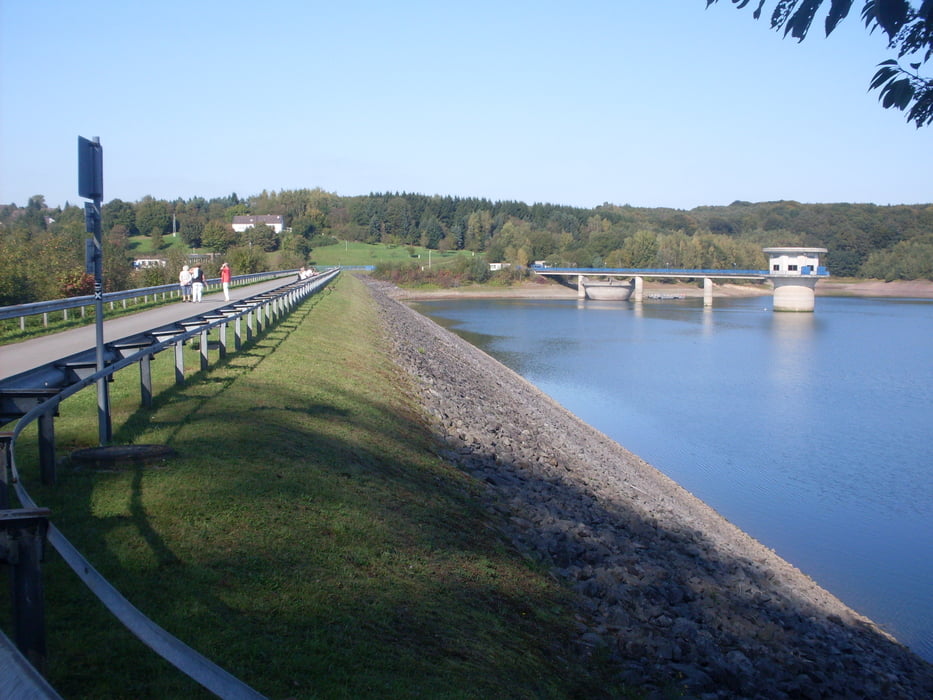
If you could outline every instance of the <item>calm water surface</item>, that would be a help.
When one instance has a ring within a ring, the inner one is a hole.
[[[770,299],[716,300],[714,309],[703,309],[700,300],[654,301],[642,304],[562,300],[462,300],[419,303],[416,308],[511,367],[578,416],[644,458],[859,611],[867,615],[931,662],[933,655],[933,301],[839,299],[818,297],[815,314],[772,313]]]

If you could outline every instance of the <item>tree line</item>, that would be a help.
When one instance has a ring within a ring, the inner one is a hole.
[[[787,201],[754,203],[737,201],[727,206],[706,206],[685,210],[605,204],[591,208],[398,192],[343,196],[317,189],[266,191],[244,199],[237,196],[167,200],[145,197],[136,203],[114,199],[101,207],[107,291],[171,282],[187,251],[220,253],[240,273],[313,264],[313,249],[343,241],[422,246],[437,250],[471,250],[488,262],[506,262],[520,267],[541,259],[558,266],[706,269],[764,269],[767,263],[761,247],[787,245],[824,247],[830,250],[824,261],[832,274],[889,279],[933,279],[933,205],[809,204]],[[85,223],[83,206],[47,207],[42,195],[35,195],[24,206],[0,205],[0,305],[89,293],[84,268]],[[280,234],[262,225],[239,234],[232,229],[233,216],[242,215],[283,214],[287,229]],[[148,248],[170,262],[165,269],[133,270],[132,262],[140,237],[148,238]]]

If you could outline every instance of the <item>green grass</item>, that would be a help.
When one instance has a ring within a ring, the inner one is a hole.
[[[444,266],[460,256],[473,254],[469,251],[452,251],[442,252],[415,246],[376,244],[370,244],[353,241],[341,241],[335,245],[317,246],[313,249],[311,256],[314,264],[322,267],[342,265],[351,266],[376,265],[382,263],[409,263],[426,266]]]
[[[141,235],[131,236],[127,238],[127,250],[135,257],[144,257],[147,255],[166,255],[171,249],[175,248],[185,253],[189,252],[189,247],[180,236],[173,236],[169,233],[162,236],[162,245],[157,251],[152,244],[152,238],[148,235]],[[197,252],[192,249],[191,252]]]
[[[570,649],[576,626],[567,591],[505,543],[479,501],[477,483],[437,457],[407,381],[387,355],[373,303],[359,281],[343,274],[333,289],[310,298],[300,309],[250,346],[201,374],[194,346],[187,349],[188,382],[179,389],[172,384],[172,353],[160,353],[153,364],[157,404],[151,412],[139,408],[137,372],[124,369],[112,385],[115,444],[166,444],[178,455],[162,464],[98,470],[63,462],[55,487],[38,486],[34,434],[27,432],[16,452],[35,501],[52,509],[54,522],[119,590],[156,622],[270,698],[565,698],[619,696],[598,656],[581,662]],[[125,632],[51,551],[44,567],[49,647],[49,680],[66,697],[123,698],[195,698],[209,695]],[[66,402],[55,424],[59,453],[96,444],[96,393],[92,387]]]

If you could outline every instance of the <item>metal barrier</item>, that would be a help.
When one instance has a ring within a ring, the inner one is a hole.
[[[114,615],[139,639],[185,674],[219,697],[251,699],[263,696],[161,628],[137,609],[113,587],[49,520],[47,510],[38,507],[22,485],[15,455],[16,438],[31,422],[40,421],[40,470],[43,480],[54,479],[54,435],[52,418],[60,403],[77,392],[135,363],[140,363],[141,379],[148,374],[148,363],[153,355],[171,347],[176,348],[176,382],[184,382],[183,366],[179,372],[178,360],[183,343],[195,337],[201,338],[201,370],[206,369],[208,332],[216,327],[225,339],[227,323],[236,323],[236,350],[243,345],[241,321],[246,320],[248,340],[267,329],[301,300],[323,288],[339,274],[338,268],[314,277],[297,281],[272,292],[231,304],[216,311],[108,344],[110,363],[100,373],[86,368],[79,355],[0,381],[0,404],[6,402],[0,415],[9,421],[12,413],[21,412],[12,432],[0,433],[0,510],[0,522],[20,523],[32,532],[30,556],[25,563],[30,569],[23,573],[22,595],[14,592],[14,610],[29,614],[15,616],[17,647],[37,669],[44,665],[45,643],[41,599],[36,610],[35,598],[42,596],[38,567],[44,542],[52,545],[79,577]],[[141,380],[142,405],[150,406],[152,388]],[[15,493],[23,509],[8,510],[11,492]],[[31,389],[35,392],[30,401],[21,402]],[[220,342],[220,356],[226,354],[226,342]],[[42,464],[51,455],[51,464]],[[43,425],[48,434],[42,437]],[[70,359],[72,363],[58,364]]]
[[[64,320],[68,320],[68,311],[74,309],[82,309],[82,315],[86,307],[94,307],[96,298],[92,295],[45,301],[0,307],[0,320],[19,319],[21,330],[25,328],[25,319],[31,316],[43,315],[43,325],[48,325],[48,314],[62,312]],[[117,302],[123,302],[124,306],[127,300],[163,296],[163,298],[180,294],[178,282],[166,285],[106,293],[102,295],[104,303],[109,303],[112,307]],[[257,273],[237,276],[232,279],[233,286],[251,284],[262,281],[296,275],[298,270],[281,271]],[[206,280],[206,292],[213,286],[219,288],[220,278]]]

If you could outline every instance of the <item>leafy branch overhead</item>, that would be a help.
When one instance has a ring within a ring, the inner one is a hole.
[[[879,28],[887,37],[888,48],[897,52],[897,59],[889,59],[881,62],[870,84],[869,90],[879,90],[879,98],[884,108],[896,108],[907,113],[907,120],[919,127],[933,124],[933,79],[922,76],[920,71],[933,54],[933,0],[923,0],[918,6],[905,0],[865,0],[861,16],[870,33]],[[802,41],[806,36],[824,0],[778,0],[771,14],[771,27]],[[827,37],[849,13],[854,0],[830,0],[824,24]],[[759,0],[752,16],[759,19],[767,0]],[[750,4],[751,0],[730,0],[740,9]],[[719,0],[706,0],[707,8]],[[906,59],[906,66],[900,63]]]

